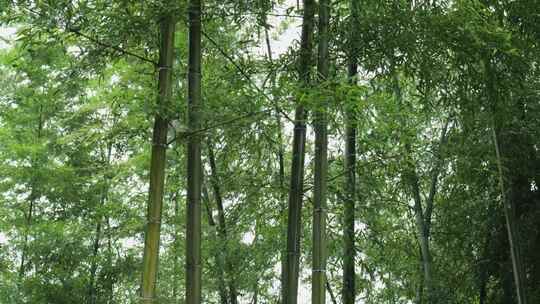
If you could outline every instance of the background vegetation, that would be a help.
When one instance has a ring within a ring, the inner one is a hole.
[[[0,30],[17,30],[0,53],[0,303],[297,303],[538,303],[540,299],[540,64],[540,2],[536,0],[499,1],[323,0],[298,3],[281,0],[206,0],[198,10],[198,1],[18,1],[0,0]],[[283,52],[284,39],[297,38]],[[200,12],[202,32],[196,27]]]

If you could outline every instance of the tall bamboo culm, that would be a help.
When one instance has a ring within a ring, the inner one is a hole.
[[[303,191],[306,130],[305,118],[306,114],[303,105],[299,102],[295,110],[295,122],[293,138],[293,146],[288,208],[286,262],[282,267],[283,280],[282,293],[282,300],[284,304],[297,304],[300,247],[301,214]],[[310,81],[310,69],[312,65],[312,41],[314,22],[314,16],[316,4],[314,0],[305,0],[304,5],[299,64],[298,68],[300,79],[300,85],[302,89],[308,88]]]
[[[161,217],[165,177],[166,154],[168,121],[168,111],[171,95],[172,72],[175,26],[175,20],[173,16],[165,15],[161,22],[160,33],[161,39],[159,55],[158,102],[158,111],[155,116],[155,121],[153,131],[150,172],[149,199],[148,204],[147,221],[145,235],[145,242],[143,258],[143,265],[141,289],[141,303],[145,304],[156,303],[156,284],[158,269],[158,260],[160,240]]]
[[[314,192],[313,227],[312,276],[312,304],[326,304],[326,214],[327,172],[328,168],[327,153],[327,147],[328,143],[327,134],[327,121],[326,112],[328,104],[325,100],[321,100],[316,106],[314,110],[315,147]],[[328,33],[329,13],[330,9],[329,0],[319,0],[319,19],[318,28],[319,32],[318,55],[317,69],[319,86],[323,85],[328,76],[329,65],[328,58]]]
[[[201,298],[201,187],[202,174],[201,169],[201,140],[199,134],[193,131],[201,129],[201,116],[200,118],[201,106],[201,0],[190,0],[189,5],[189,41],[188,84],[188,127],[191,132],[187,142],[187,210],[186,243],[186,304],[201,304]]]

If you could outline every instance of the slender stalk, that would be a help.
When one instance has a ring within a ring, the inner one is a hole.
[[[506,224],[510,249],[515,288],[517,296],[518,304],[526,304],[528,301],[525,286],[525,274],[522,260],[518,229],[516,221],[515,207],[512,199],[508,198],[505,182],[504,168],[499,135],[502,120],[495,119],[496,110],[502,111],[503,110],[500,106],[496,80],[494,76],[496,72],[489,58],[483,58],[483,63],[486,75],[486,92],[488,100],[492,103],[493,119],[491,127],[492,131],[492,138],[496,156],[496,160],[498,171],[499,185]]]
[[[315,134],[315,153],[314,176],[314,195],[313,228],[312,277],[312,304],[326,304],[326,206],[327,178],[328,172],[327,149],[328,143],[326,110],[328,103],[324,101],[314,110],[315,116],[314,124]],[[317,68],[319,83],[324,83],[328,76],[329,62],[328,58],[329,54],[328,47],[328,29],[330,5],[328,0],[319,0],[319,32],[318,59]]]
[[[343,242],[344,246],[342,299],[344,304],[353,304],[355,301],[355,258],[356,254],[355,245],[355,231],[354,227],[355,217],[356,179],[356,116],[353,109],[346,109],[345,114],[345,154],[344,161],[346,174],[345,181],[345,195],[343,221]],[[356,79],[358,72],[357,56],[358,52],[357,33],[358,29],[356,28],[359,22],[359,1],[355,0],[350,0],[351,21],[349,32],[349,52],[348,75],[351,84],[356,84]]]
[[[225,267],[229,289],[229,300],[231,304],[238,304],[236,286],[234,275],[234,269],[228,249],[228,243],[227,228],[224,209],[216,163],[212,144],[209,140],[207,144],[209,162],[211,171],[211,182],[218,212],[218,232],[222,246],[222,252],[225,262]]]
[[[254,304],[258,304],[259,300],[259,289],[260,277],[258,277],[253,280],[253,294],[252,303]],[[259,240],[259,223],[258,216],[255,220],[254,234],[254,238],[253,242],[251,246],[255,251],[257,247]]]
[[[217,274],[218,288],[220,300],[220,304],[228,304],[228,300],[227,293],[226,283],[223,270],[224,266],[223,257],[220,251],[216,250],[214,253],[215,264]],[[207,215],[208,220],[208,224],[212,227],[217,237],[217,233],[218,234],[215,221],[213,217],[212,210],[210,204],[210,197],[204,179],[204,171],[202,168],[200,172],[203,172],[202,193],[202,202],[204,203]]]
[[[95,234],[92,251],[92,261],[90,269],[90,279],[88,289],[88,303],[93,304],[96,302],[95,280],[97,269],[97,262],[96,260],[99,253],[101,230],[102,223],[101,223],[100,219],[96,225],[96,226]]]
[[[283,144],[282,126],[281,117],[281,112],[276,103],[274,103],[277,134],[277,138],[278,150],[277,154],[278,158],[278,175],[279,197],[281,209],[280,210],[280,223],[283,228],[281,239],[285,241],[286,229],[286,207],[285,198],[286,194],[285,189],[284,149]],[[266,13],[263,17],[265,26],[265,38],[267,50],[267,58],[271,65],[273,65],[272,50],[268,26],[266,26]],[[280,281],[283,287],[285,285],[285,281],[283,269],[286,267],[286,254],[282,249],[280,252],[280,262],[282,271],[280,275]],[[275,75],[273,71],[270,77],[270,82],[272,90],[275,86]],[[271,98],[275,98],[273,93]],[[283,294],[281,294],[282,298]]]
[[[174,276],[174,281],[178,282],[180,279],[181,268],[179,259],[180,257],[180,241],[181,237],[180,226],[180,203],[179,201],[180,191],[177,191],[174,195],[173,201],[174,203],[174,228],[173,251],[174,256],[173,259],[173,268],[175,272],[173,276]],[[172,296],[174,301],[178,301],[178,292],[179,286],[173,283],[173,289]]]
[[[422,205],[422,200],[420,190],[419,179],[414,164],[408,173],[409,182],[413,196],[414,204],[413,208],[414,212],[418,239],[420,246],[420,253],[422,268],[424,274],[423,281],[419,288],[425,288],[425,295],[428,304],[436,301],[433,288],[432,259],[430,248],[430,235],[431,219],[434,206],[434,200],[437,190],[437,186],[444,159],[442,153],[447,141],[447,135],[449,120],[447,120],[441,132],[438,149],[437,150],[431,174],[430,189],[427,197],[425,201],[425,209]],[[422,290],[419,290],[417,298],[421,301]]]
[[[35,202],[38,198],[37,185],[37,180],[36,175],[33,175],[30,182],[31,191],[29,197],[29,202],[28,211],[25,217],[26,223],[25,223],[23,247],[22,250],[18,276],[19,280],[21,280],[24,278],[26,271],[26,257],[28,249],[28,241],[30,226],[31,228],[34,212],[34,208]],[[44,122],[43,115],[43,105],[39,105],[39,110],[38,122],[37,131],[37,142],[39,145],[42,134]],[[35,171],[38,171],[39,161],[32,159],[32,167],[35,168]]]
[[[507,198],[504,177],[503,166],[497,131],[496,131],[494,126],[492,129],[493,143],[495,148],[499,180],[499,184],[503,206],[507,230],[510,247],[511,256],[515,287],[518,300],[518,304],[527,304],[527,298],[525,290],[525,279],[519,242],[519,238],[517,226],[515,218],[515,209],[512,201]]]
[[[145,304],[156,303],[156,282],[157,278],[162,206],[165,177],[166,152],[168,121],[167,112],[171,94],[171,83],[172,73],[175,21],[172,16],[165,16],[161,22],[160,30],[161,36],[158,88],[159,92],[158,101],[158,113],[156,114],[153,132],[150,173],[149,197],[145,238],[141,291],[141,303]]]
[[[413,208],[416,222],[417,235],[420,246],[421,257],[422,263],[422,267],[424,274],[423,282],[427,303],[432,304],[433,293],[432,262],[431,253],[429,245],[429,238],[426,221],[423,215],[423,211],[418,178],[415,168],[413,168],[409,174],[409,180],[413,195],[414,204]]]
[[[19,267],[19,277],[20,281],[25,275],[26,271],[26,257],[28,249],[28,239],[30,227],[32,224],[34,209],[35,200],[37,199],[36,191],[35,190],[35,186],[33,186],[29,197],[29,202],[28,211],[25,218],[26,220],[26,225],[24,234],[23,249],[22,247],[21,261]]]
[[[326,284],[326,289],[328,292],[330,296],[331,302],[333,304],[337,304],[337,300],[332,289],[330,284],[327,279]]]
[[[107,232],[108,230],[107,237],[107,264],[111,269],[112,267],[113,254],[112,245],[112,235],[111,231],[110,220],[108,216],[106,219]],[[107,283],[107,290],[108,292],[106,304],[110,304],[114,303],[114,280],[112,275],[110,275],[106,283]]]
[[[96,260],[99,253],[102,225],[103,220],[100,215],[97,220],[94,241],[92,251],[92,260],[90,272],[89,293],[89,304],[96,304],[96,299],[95,280],[97,269],[97,262]],[[108,195],[109,185],[109,178],[105,177],[103,183],[104,181],[104,188],[102,191],[99,205],[102,206],[106,203]],[[110,163],[112,151],[112,144],[108,142],[107,149],[107,155],[105,160],[106,170],[108,170]]]
[[[301,105],[296,108],[294,133],[293,140],[293,156],[291,174],[291,184],[289,192],[289,200],[287,230],[287,252],[285,269],[282,271],[284,276],[285,282],[283,294],[283,304],[297,304],[298,280],[299,272],[300,242],[301,218],[301,214],[303,187],[303,176],[304,168],[305,146],[306,128],[304,120],[305,116],[304,109]]]
[[[188,137],[187,150],[187,210],[186,243],[186,304],[201,304],[201,286],[202,282],[201,273],[201,182],[202,178],[201,165],[201,140],[199,134],[193,134]],[[201,129],[200,107],[202,102],[201,97],[201,4],[201,0],[189,0],[189,45],[188,98],[188,127],[190,131]]]
[[[297,304],[300,249],[301,213],[303,193],[304,167],[306,131],[305,118],[306,114],[303,105],[299,102],[295,111],[292,160],[288,208],[287,237],[287,251],[286,262],[282,271],[284,277],[283,294],[283,304]],[[303,89],[308,88],[310,81],[310,72],[312,52],[312,41],[314,22],[314,16],[316,4],[314,0],[304,0],[304,16],[302,28],[299,67],[300,82]]]

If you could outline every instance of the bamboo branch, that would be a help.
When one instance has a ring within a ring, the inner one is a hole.
[[[126,50],[118,46],[113,45],[105,43],[89,35],[82,32],[79,29],[72,27],[67,26],[65,30],[66,32],[71,33],[84,38],[94,43],[103,47],[112,49],[124,55],[127,55],[152,64],[156,67],[158,66],[158,63],[150,59],[145,57]],[[21,9],[23,9],[39,17],[44,18],[49,18],[48,16],[33,9],[25,7]]]
[[[111,49],[121,54],[133,57],[145,62],[150,63],[157,68],[158,64],[158,63],[150,59],[140,55],[134,53],[124,49],[118,46],[108,44],[86,34],[77,29],[73,28],[67,28],[67,31],[76,35],[84,38],[100,46]]]
[[[231,119],[218,123],[202,128],[188,132],[177,132],[177,135],[171,140],[167,143],[168,145],[174,142],[180,137],[187,137],[195,135],[220,127],[235,123],[236,122],[243,119],[250,118],[250,117],[270,112],[272,110],[263,110],[261,111],[251,112],[244,115],[239,116],[231,118]]]
[[[329,294],[333,304],[337,304],[337,301],[334,294],[330,284],[327,280],[326,283],[326,288]]]
[[[430,189],[428,196],[426,200],[426,206],[425,211],[423,216],[426,227],[426,232],[429,237],[431,225],[431,220],[434,204],[434,198],[436,194],[437,190],[437,186],[440,173],[443,163],[442,149],[447,142],[447,133],[451,117],[446,122],[441,132],[439,144],[434,167],[432,172]]]
[[[262,95],[269,101],[274,105],[275,109],[281,113],[285,117],[292,122],[295,121],[289,117],[284,111],[280,109],[274,99],[269,96],[258,86],[255,83],[245,70],[226,52],[219,45],[216,41],[203,31],[202,32],[203,36],[211,42],[216,48],[237,70],[250,84],[256,91]]]

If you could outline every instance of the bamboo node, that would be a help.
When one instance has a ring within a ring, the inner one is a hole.
[[[167,148],[168,146],[168,144],[164,143],[157,143],[153,142],[152,145],[153,146],[155,146]]]
[[[158,218],[150,217],[147,222],[149,224],[160,224],[161,222],[162,221]]]
[[[186,263],[186,267],[187,269],[192,268],[202,268],[202,265],[199,263]]]

